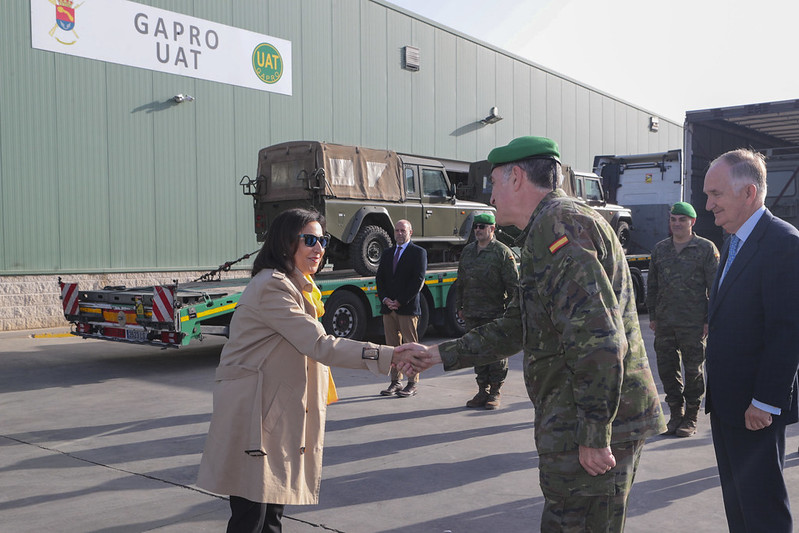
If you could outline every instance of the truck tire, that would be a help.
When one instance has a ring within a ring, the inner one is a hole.
[[[620,221],[616,230],[616,234],[620,242],[625,253],[629,253],[629,249],[631,237],[631,231],[628,222]]]
[[[421,314],[418,320],[417,325],[417,331],[418,339],[421,341],[424,337],[428,329],[430,322],[430,314],[429,305],[426,297],[424,294],[420,294],[420,302]]]
[[[637,309],[640,313],[646,311],[646,291],[645,284],[642,272],[637,267],[631,267],[630,270],[634,291],[634,295]]]
[[[322,323],[327,333],[333,335],[354,340],[363,340],[367,327],[367,313],[362,300],[354,294],[345,290],[340,290],[333,293],[325,303],[325,313],[322,318]]]
[[[466,332],[465,322],[459,318],[458,319],[455,299],[457,282],[455,282],[449,289],[446,302],[444,322],[444,332],[447,336],[454,337],[462,337]]]
[[[391,246],[391,240],[388,234],[383,228],[373,225],[369,225],[363,227],[359,230],[350,246],[350,258],[353,269],[362,276],[374,276],[377,271],[382,253],[387,248]]]

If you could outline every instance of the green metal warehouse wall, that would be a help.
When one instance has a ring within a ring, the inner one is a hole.
[[[651,113],[377,0],[160,0],[141,3],[289,40],[293,55],[293,96],[287,96],[32,49],[29,3],[50,0],[5,0],[0,31],[0,275],[51,273],[205,269],[258,248],[252,231],[251,204],[237,186],[242,175],[254,175],[258,148],[287,140],[310,139],[367,146],[460,161],[482,160],[491,148],[521,134],[549,135],[561,144],[564,162],[589,170],[594,155],[664,151],[682,147],[682,126],[661,118],[658,134],[647,131]],[[402,48],[407,45],[420,48],[421,68],[417,73],[402,69]],[[485,127],[478,122],[496,105],[505,120]],[[175,105],[170,99],[180,93],[193,95],[196,101]]]

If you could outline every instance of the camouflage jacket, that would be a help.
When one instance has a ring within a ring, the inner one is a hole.
[[[465,319],[495,318],[503,314],[511,298],[517,293],[519,278],[515,260],[510,249],[502,243],[494,239],[481,251],[475,241],[466,246],[461,254],[458,270],[455,299],[457,310],[462,308]]]
[[[641,439],[664,432],[665,425],[639,326],[632,281],[622,248],[609,224],[590,208],[556,190],[546,196],[536,208],[528,225],[519,237],[522,246],[519,293],[503,317],[471,331],[460,339],[439,345],[445,371],[488,363],[523,349],[525,383],[535,409],[536,444],[539,454],[575,450],[580,445],[601,449],[613,443]]]
[[[719,253],[715,245],[706,239],[695,235],[678,254],[671,237],[657,243],[651,257],[647,281],[647,305],[650,320],[656,320],[665,325],[676,326],[700,326],[707,323],[708,297],[714,281],[719,262]]]

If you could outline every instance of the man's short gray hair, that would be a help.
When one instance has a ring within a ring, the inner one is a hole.
[[[746,184],[754,184],[757,190],[757,196],[761,203],[765,203],[765,199],[767,194],[767,171],[764,154],[748,149],[739,149],[727,152],[716,158],[711,164],[711,166],[720,160],[730,166],[730,171],[733,189],[737,195]]]
[[[529,180],[535,185],[540,188],[550,190],[561,186],[563,179],[561,164],[557,161],[553,159],[535,158],[530,158],[508,163],[503,170],[503,176],[506,181],[509,177],[513,166],[517,166],[527,174]]]

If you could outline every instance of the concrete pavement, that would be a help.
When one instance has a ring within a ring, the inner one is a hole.
[[[194,483],[211,412],[212,381],[223,339],[212,339],[186,349],[165,351],[148,347],[57,337],[30,338],[36,332],[0,332],[0,531],[129,532],[223,532],[228,515],[227,500],[195,488]],[[445,374],[437,368],[423,374],[418,395],[407,399],[379,397],[378,392],[388,383],[365,371],[333,370],[341,400],[329,408],[321,499],[319,506],[287,506],[284,522],[285,533],[337,531],[347,533],[403,532],[458,533],[538,531],[542,504],[533,439],[533,411],[523,384],[520,356],[513,357],[500,411],[469,410],[462,406],[476,391],[471,369]],[[655,437],[646,445],[630,504],[627,532],[685,532],[720,532],[726,529],[708,422],[702,414],[698,435],[686,439]],[[799,498],[799,427],[789,427],[786,475],[794,502]],[[640,317],[651,362],[655,357],[646,314]]]

